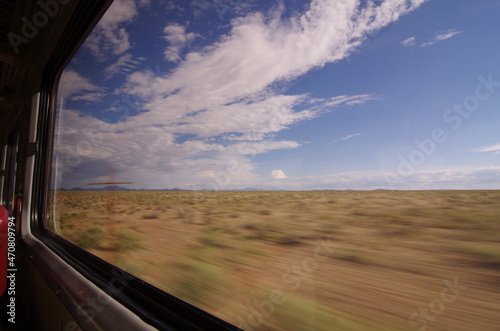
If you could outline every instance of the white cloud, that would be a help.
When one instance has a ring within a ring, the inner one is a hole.
[[[451,38],[456,35],[462,32],[455,29],[450,29],[445,32],[442,32],[438,34],[435,38],[436,40],[441,41]]]
[[[405,46],[414,46],[415,44],[416,37],[412,36],[413,37],[410,37],[401,42],[402,45]]]
[[[119,57],[116,61],[116,62],[106,68],[105,69],[103,73],[105,78],[109,79],[115,75],[116,74],[120,72],[120,68],[129,62],[134,58],[131,54],[126,54],[124,55]]]
[[[129,35],[124,26],[124,25],[133,21],[137,17],[139,7],[149,5],[149,0],[115,0],[95,28],[84,44],[98,59],[103,60],[110,54],[117,56],[123,54],[129,50],[132,46],[129,39]]]
[[[181,60],[180,54],[184,47],[198,37],[200,36],[192,32],[186,34],[186,28],[178,24],[170,24],[165,27],[163,32],[165,33],[164,39],[169,42],[169,46],[165,50],[164,54],[166,60],[174,62]]]
[[[363,135],[358,133],[356,134],[352,134],[338,139],[333,142],[337,142],[347,140],[358,136],[362,136]]]
[[[272,170],[271,174],[272,178],[277,179],[286,179],[287,177],[283,171],[281,170]]]
[[[81,100],[79,101],[95,102],[100,101],[106,94],[102,92],[90,92],[92,93],[88,93],[75,96],[71,98],[72,101],[76,101]]]
[[[62,75],[60,80],[58,92],[59,96],[65,99],[77,100],[98,101],[103,95],[103,88],[102,88],[91,83],[89,79],[84,77],[75,71],[73,70],[65,70]],[[82,92],[84,93],[82,96]]]
[[[278,96],[273,96],[263,100],[254,100],[250,104],[244,101],[225,106],[208,107],[203,111],[192,116],[182,118],[183,124],[176,127],[176,132],[194,134],[200,137],[210,137],[232,132],[253,133],[257,133],[266,134],[280,131],[287,128],[295,123],[315,117],[316,113],[308,110],[298,111],[294,111],[293,107],[301,102],[305,98],[302,96],[289,96],[282,95]]]
[[[500,153],[500,143],[492,145],[490,145],[479,148],[472,150],[474,152],[491,152]]]
[[[297,148],[302,144],[294,141],[263,141],[261,142],[249,142],[235,143],[226,148],[225,147],[225,151],[231,153],[236,153],[240,155],[252,155],[265,153],[272,150],[284,149]]]
[[[358,105],[366,103],[367,101],[376,100],[380,98],[375,95],[368,94],[364,94],[362,95],[354,95],[350,96],[344,95],[338,96],[331,98],[324,103],[324,106],[329,107],[337,107],[344,104],[347,105]]]
[[[191,124],[201,117],[210,118],[224,113],[234,115],[247,112],[258,103],[268,102],[262,98],[281,99],[270,88],[273,84],[290,80],[316,67],[320,67],[327,63],[343,59],[359,45],[368,34],[390,23],[415,8],[424,1],[386,1],[376,7],[358,8],[358,2],[349,0],[339,1],[314,0],[306,13],[287,20],[282,19],[279,13],[269,17],[256,13],[232,21],[231,32],[203,51],[189,53],[174,71],[167,76],[154,78],[150,73],[136,73],[130,76],[128,83],[121,91],[125,93],[136,94],[151,101],[143,106],[148,112],[140,117],[132,119],[128,124],[135,127],[154,123],[171,124],[173,118],[182,121],[186,118]],[[306,118],[317,116],[314,111],[308,111]],[[344,101],[348,104],[361,103],[363,100]],[[276,109],[268,108],[266,113],[276,113]],[[239,124],[252,126],[252,121]],[[336,100],[331,100],[331,105],[336,106]],[[288,115],[295,115],[291,109]],[[232,117],[226,116],[226,121]]]
[[[233,134],[226,134],[221,137],[222,139],[230,141],[258,141],[273,137],[273,135],[267,133],[259,132],[247,132],[249,133]]]
[[[425,47],[436,44],[436,43],[449,39],[458,34],[462,32],[455,29],[449,29],[446,31],[444,31],[436,33],[435,37],[428,42],[420,44],[421,47]]]

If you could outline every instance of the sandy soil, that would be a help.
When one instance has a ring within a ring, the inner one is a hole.
[[[60,235],[149,282],[240,327],[252,330],[500,330],[500,191],[284,191],[220,192],[198,191],[132,191],[98,192],[57,192],[54,198],[57,215],[52,215],[51,226],[58,223]]]

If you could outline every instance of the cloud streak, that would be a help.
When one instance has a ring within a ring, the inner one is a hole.
[[[500,143],[492,145],[490,145],[479,148],[472,150],[472,152],[491,152],[500,153]]]
[[[413,37],[410,37],[401,42],[402,45],[405,46],[414,46],[415,44],[416,37],[415,36],[411,36]]]
[[[423,47],[427,47],[443,41],[451,38],[460,33],[462,32],[455,29],[449,29],[446,31],[444,31],[436,33],[435,37],[428,42],[424,43],[423,43],[419,46]]]
[[[361,136],[363,135],[358,133],[356,134],[352,134],[338,139],[334,141],[335,143],[338,142],[348,140],[355,137]]]

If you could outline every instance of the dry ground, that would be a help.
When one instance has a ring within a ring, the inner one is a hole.
[[[62,236],[154,285],[245,329],[266,330],[500,330],[500,191],[219,191],[126,191],[88,192],[56,192],[54,198],[57,214],[52,216],[52,224]]]

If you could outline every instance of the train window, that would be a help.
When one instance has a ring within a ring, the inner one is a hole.
[[[59,85],[52,165],[50,215],[45,225],[50,231],[164,291],[244,329],[303,330],[333,330],[492,329],[500,325],[499,269],[500,153],[500,77],[498,32],[500,19],[499,1],[379,0],[300,0],[278,1],[207,0],[177,1],[116,0],[63,72]]]

